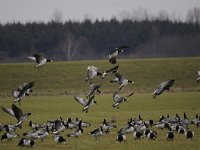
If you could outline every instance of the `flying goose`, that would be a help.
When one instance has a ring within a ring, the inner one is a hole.
[[[23,113],[21,109],[16,106],[17,105],[12,104],[12,109],[1,107],[3,111],[14,117],[18,120],[17,124],[14,126],[21,126],[22,123],[26,120],[27,120],[30,115],[32,115],[32,113]]]
[[[115,64],[116,64],[117,60],[116,62],[116,57],[121,53],[125,50],[123,49],[130,47],[128,46],[122,46],[118,47],[113,50],[109,53],[108,59],[110,63]]]
[[[42,68],[42,65],[46,64],[48,62],[54,62],[52,60],[44,58],[41,54],[33,54],[35,55],[26,57],[27,59],[35,61],[37,64],[35,67],[36,69],[37,67],[39,71],[39,68]]]
[[[124,97],[120,97],[119,92],[120,91],[116,91],[116,93],[115,91],[113,95],[113,99],[115,103],[114,105],[113,103],[113,108],[115,108],[115,107],[119,108],[119,103],[120,105],[123,101],[127,101],[127,99],[125,99],[133,95],[135,93],[132,93],[126,96],[126,98]]]
[[[29,96],[32,91],[33,93],[33,90],[31,88],[36,84],[34,82],[30,82],[28,83],[24,83],[24,85],[23,86],[19,86],[17,90],[13,90],[12,93],[13,97],[17,99],[14,100],[14,102],[18,102],[20,106],[20,102],[22,99],[22,97]]]
[[[87,97],[90,98],[90,96],[94,95],[96,91],[97,92],[101,94],[104,94],[98,89],[102,86],[100,85],[96,84],[98,85],[92,84],[91,84],[89,88],[89,92],[87,93]]]
[[[93,105],[93,103],[97,104],[98,105],[96,101],[94,100],[92,99],[94,99],[94,95],[88,99],[85,99],[78,96],[75,96],[74,99],[79,103],[83,105],[85,107],[81,110],[84,111],[87,113],[89,108]]]
[[[173,80],[169,80],[161,83],[153,93],[152,95],[153,99],[157,98],[155,97],[161,94],[166,90],[170,90],[170,89],[173,85],[175,81],[173,78]]]
[[[112,74],[118,72],[118,67],[120,66],[116,66],[108,70],[104,71],[100,70],[99,68],[92,65],[93,66],[88,66],[87,68],[87,72],[86,81],[85,79],[86,83],[89,79],[91,85],[92,81],[92,79],[97,76],[100,76],[103,80],[107,75],[108,74]]]
[[[196,80],[198,84],[200,81],[200,71],[197,71],[197,74],[198,76]]]
[[[112,83],[117,83],[121,86],[119,86],[119,90],[121,90],[121,88],[129,83],[134,83],[134,82],[130,80],[125,78],[125,77],[118,73],[115,73],[116,78],[110,81]]]

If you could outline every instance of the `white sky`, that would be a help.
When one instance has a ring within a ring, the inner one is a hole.
[[[164,10],[170,15],[175,14],[176,17],[183,19],[190,8],[196,7],[200,7],[200,0],[0,0],[0,23],[3,23],[17,21],[24,22],[41,21],[46,22],[52,19],[52,14],[58,9],[62,13],[63,17],[63,21],[70,19],[73,20],[78,20],[80,21],[84,19],[86,15],[90,16],[93,19],[99,18],[100,19],[105,18],[103,19],[108,19],[114,16],[118,16],[119,12],[126,11],[133,12],[133,10],[141,8],[146,9],[151,14],[157,15],[160,10]]]

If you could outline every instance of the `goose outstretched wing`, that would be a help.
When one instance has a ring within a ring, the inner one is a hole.
[[[74,99],[79,103],[84,106],[86,106],[88,102],[88,101],[83,98],[82,98],[78,96],[74,96]]]

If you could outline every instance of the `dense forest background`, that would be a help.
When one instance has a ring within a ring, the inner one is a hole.
[[[125,12],[120,15],[120,17],[114,17],[109,20],[92,20],[88,18],[81,22],[69,20],[65,22],[61,21],[61,16],[57,11],[52,20],[46,23],[42,22],[31,22],[23,23],[17,22],[2,24],[0,24],[0,62],[17,62],[26,61],[25,57],[36,53],[40,53],[54,60],[69,60],[105,59],[111,50],[118,46],[125,45],[129,45],[130,47],[126,49],[124,53],[121,57],[126,58],[157,57],[168,57],[191,56],[200,56],[200,8],[193,8],[188,13],[186,21],[181,21],[178,19],[170,17],[166,14],[162,13],[158,16],[153,18],[143,12],[143,17],[139,19],[137,15],[131,17]]]

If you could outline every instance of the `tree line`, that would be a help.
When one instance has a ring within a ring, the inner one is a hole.
[[[69,20],[63,23],[58,21],[53,20],[46,23],[41,22],[21,23],[14,23],[0,24],[0,62],[11,62],[24,61],[26,56],[36,53],[43,54],[55,60],[72,60],[95,59],[105,59],[111,50],[118,46],[125,45],[131,46],[124,51],[123,57],[127,58],[142,57],[167,57],[190,56],[200,56],[200,23],[191,18],[192,21],[184,22],[176,20],[170,20],[170,18],[149,20],[150,19],[136,20],[126,18],[120,21],[114,17],[109,20],[98,20],[92,21],[88,18],[81,22],[73,21]]]

